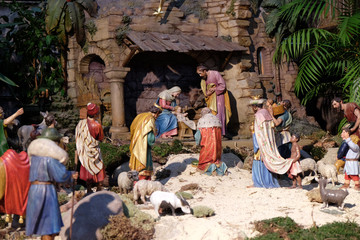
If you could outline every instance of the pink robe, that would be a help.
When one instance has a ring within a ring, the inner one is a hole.
[[[225,135],[226,131],[226,124],[225,105],[225,101],[224,94],[226,90],[226,85],[224,80],[218,71],[209,70],[207,76],[206,85],[213,84],[215,84],[216,88],[215,89],[215,93],[217,97],[216,99],[217,103],[217,116],[221,122],[222,124],[222,135]]]

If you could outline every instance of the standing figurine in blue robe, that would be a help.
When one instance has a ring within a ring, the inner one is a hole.
[[[34,234],[36,235],[40,235],[42,240],[51,240],[59,233],[61,228],[63,225],[58,202],[56,189],[54,185],[55,182],[62,183],[71,183],[73,179],[78,179],[78,173],[76,172],[67,171],[65,165],[68,159],[68,154],[53,141],[46,138],[41,138],[33,141],[28,148],[28,152],[31,162],[29,180],[31,184],[28,195],[28,202],[26,216],[26,235],[30,236]]]

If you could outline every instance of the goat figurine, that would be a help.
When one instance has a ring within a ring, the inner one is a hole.
[[[349,194],[347,190],[335,190],[325,189],[326,186],[328,181],[327,180],[326,178],[320,178],[319,181],[320,193],[323,204],[322,208],[327,208],[329,204],[329,203],[333,203],[337,204],[338,208],[341,210],[343,210],[344,206],[344,200],[348,194]]]

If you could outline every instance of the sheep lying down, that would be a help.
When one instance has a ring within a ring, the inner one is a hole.
[[[189,214],[191,213],[191,209],[189,203],[182,197],[178,198],[174,193],[168,192],[159,191],[155,191],[150,197],[150,201],[153,206],[155,211],[158,216],[159,219],[160,217],[159,210],[165,209],[169,209],[170,208],[172,212],[172,215],[175,216],[175,209],[180,208],[185,213]]]

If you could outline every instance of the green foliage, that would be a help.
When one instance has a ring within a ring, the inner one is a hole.
[[[101,231],[102,235],[105,240],[110,239],[129,239],[133,240],[144,239],[148,240],[152,239],[155,230],[154,229],[155,221],[150,215],[140,211],[126,195],[119,195],[123,202],[123,209],[124,215],[120,214],[120,215],[111,216],[109,220],[109,224],[104,227]]]
[[[317,161],[321,159],[325,156],[326,152],[326,149],[322,147],[316,147],[314,146],[310,151],[310,155],[314,157],[312,158]]]
[[[123,202],[124,216],[122,214],[110,217],[110,222],[101,231],[103,235],[104,239],[147,239],[151,239],[154,233],[155,229],[154,230],[155,223],[154,219],[150,215],[139,210],[133,203],[131,199],[124,195],[120,195],[120,197]]]
[[[85,29],[85,10],[91,16],[95,16],[97,12],[98,6],[96,1],[92,0],[79,0],[75,1],[59,0],[47,0],[46,19],[46,29],[49,34],[54,34],[58,36],[65,50],[66,46],[67,48],[68,36],[75,35],[78,43],[82,48],[86,42]]]
[[[8,223],[6,223],[5,219],[1,218],[0,219],[0,227],[1,229],[5,229],[7,227]]]
[[[116,167],[120,165],[124,162],[128,160],[130,154],[129,145],[115,146],[108,143],[100,143],[100,147],[104,163],[106,167],[106,170],[109,172],[113,171]]]
[[[197,218],[209,217],[214,215],[215,213],[216,212],[212,209],[206,206],[194,206],[196,207],[192,208],[193,212],[193,215]]]
[[[3,22],[0,26],[4,31],[5,35],[0,35],[0,47],[2,50],[0,54],[0,72],[12,79],[20,88],[16,91],[22,102],[26,103],[33,99],[38,93],[38,88],[45,88],[50,89],[50,94],[61,91],[64,82],[61,72],[61,65],[59,60],[58,45],[58,40],[56,36],[46,34],[44,18],[45,14],[43,8],[39,7],[30,8],[26,5],[15,1],[11,3],[6,3],[2,2],[1,6],[10,9],[11,13],[15,17],[10,20],[7,16],[2,16]]]
[[[94,35],[95,35],[97,31],[98,30],[96,25],[94,21],[92,20],[88,22],[85,25],[86,30],[88,31],[91,37],[92,39]]]
[[[167,144],[169,143],[162,143],[159,145],[155,145],[152,150],[155,155],[162,157],[166,157],[170,155],[171,154],[177,154],[181,152],[183,148],[183,145],[181,141],[177,140],[176,140],[172,143],[172,145]]]
[[[290,31],[291,35],[281,38],[281,44],[278,45],[274,57],[275,63],[281,63],[285,60],[289,62],[294,61],[299,67],[299,71],[295,83],[295,91],[298,96],[304,96],[302,101],[303,105],[316,96],[327,95],[335,95],[342,90],[344,97],[357,100],[358,88],[355,83],[357,82],[360,74],[360,60],[359,56],[360,52],[359,42],[360,36],[360,10],[355,1],[345,1],[340,8],[331,0],[316,0],[316,4],[311,0],[295,0],[282,6],[277,14],[280,22],[284,22],[293,29],[298,31]],[[325,18],[325,22],[331,20],[337,24],[337,28],[329,30],[316,28],[320,20]]]
[[[234,17],[236,14],[234,10],[234,5],[236,1],[237,0],[231,0],[230,6],[228,10],[227,9],[226,14],[230,15],[230,16]]]
[[[231,42],[232,41],[232,37],[229,35],[225,35],[227,36],[221,36],[222,39],[228,42]]]
[[[122,164],[124,162],[128,160],[130,152],[129,149],[129,145],[123,145],[118,147],[110,144],[108,143],[100,143],[100,147],[104,164],[106,168],[106,171],[111,172],[118,166]],[[67,164],[67,168],[70,169],[74,169],[74,159],[75,155],[76,145],[74,142],[67,144],[67,151],[69,155],[69,163]]]
[[[180,197],[180,196],[184,198],[186,200],[192,199],[194,198],[192,194],[187,192],[176,192],[176,196]]]
[[[346,222],[344,223],[336,222],[324,225],[320,227],[315,227],[308,229],[304,229],[295,223],[291,218],[287,217],[279,217],[271,219],[255,222],[255,229],[261,233],[261,236],[253,238],[258,240],[262,239],[266,240],[270,239],[294,239],[298,240],[321,239],[359,239],[360,235],[360,226],[353,222]]]
[[[68,193],[60,193],[60,192],[57,194],[58,198],[59,206],[60,206],[67,203],[70,199],[67,194]]]
[[[129,25],[130,25],[131,21],[131,17],[130,17],[126,15],[122,17],[122,25],[117,28],[116,33],[116,41],[119,46],[121,46],[123,44],[127,34],[131,29]]]

